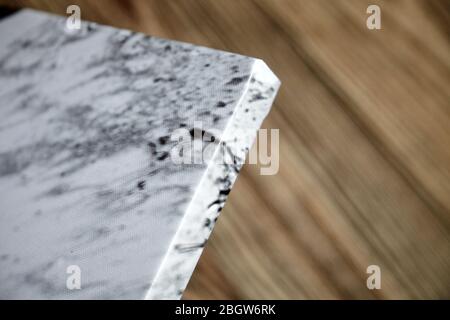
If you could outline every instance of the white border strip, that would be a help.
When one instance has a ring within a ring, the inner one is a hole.
[[[180,299],[186,287],[200,257],[207,240],[211,233],[215,222],[225,202],[226,196],[220,193],[224,185],[216,181],[224,181],[228,190],[232,187],[242,166],[243,162],[227,166],[219,163],[221,147],[217,147],[198,186],[157,273],[144,299]],[[236,155],[249,150],[254,142],[257,132],[270,109],[281,82],[261,59],[255,59],[251,73],[241,98],[236,105],[233,115],[228,122],[220,141],[225,142],[228,148]],[[253,99],[256,92],[262,94],[263,99]]]

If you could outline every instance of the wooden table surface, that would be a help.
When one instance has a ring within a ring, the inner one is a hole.
[[[401,0],[385,1],[252,0],[234,1],[227,0],[117,1],[32,0],[24,1],[0,0],[0,4],[41,9],[65,15],[68,4],[79,4],[84,19],[164,37],[262,58],[281,79],[282,85],[274,107],[264,123],[264,128],[278,128],[280,132],[280,168],[277,175],[260,176],[259,166],[246,164],[233,190],[184,295],[184,299],[286,299],[335,299],[450,298],[450,1]],[[370,3],[381,7],[382,30],[368,30],[366,9]],[[368,291],[366,268],[370,265],[380,265],[382,289]]]

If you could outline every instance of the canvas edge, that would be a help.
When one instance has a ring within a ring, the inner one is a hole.
[[[180,299],[190,279],[227,197],[229,191],[233,185],[244,162],[246,153],[250,150],[263,121],[269,112],[281,83],[265,62],[259,59],[255,59],[252,68],[251,74],[241,97],[235,107],[233,115],[230,119],[219,141],[226,144],[226,150],[242,160],[230,165],[218,164],[223,157],[220,148],[216,148],[213,156],[195,191],[194,195],[174,236],[167,252],[156,274],[144,299]],[[264,98],[255,100],[255,96]]]

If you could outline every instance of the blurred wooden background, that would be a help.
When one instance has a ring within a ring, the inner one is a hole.
[[[303,299],[384,298],[450,298],[450,31],[450,1],[400,0],[385,1],[252,0],[234,1],[227,0],[115,1],[34,0],[22,1],[0,0],[0,4],[22,7],[31,7],[63,14],[69,4],[79,4],[84,19],[164,37],[263,58],[281,80],[282,87],[264,128],[280,128],[280,172],[273,176],[261,176],[256,165],[245,165],[183,298]],[[366,28],[366,9],[370,3],[381,6],[382,30],[372,31]],[[380,265],[382,274],[382,290],[368,290],[366,286],[366,267],[372,264]]]

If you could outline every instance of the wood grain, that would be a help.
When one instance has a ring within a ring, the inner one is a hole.
[[[18,1],[0,0],[2,4],[21,7],[31,7],[63,14],[68,4],[79,4],[84,19],[164,37],[258,57],[264,59],[283,82],[280,93],[264,127],[280,129],[280,171],[274,176],[260,176],[258,165],[248,165],[243,169],[184,295],[185,299],[286,299],[341,299],[450,298],[450,84],[449,1],[400,0],[390,1],[347,1],[286,0],[230,1],[223,0],[153,1]],[[370,31],[365,26],[367,5],[377,3],[382,9],[382,30]],[[382,290],[368,290],[366,286],[366,267],[372,264],[380,265],[382,272]]]

